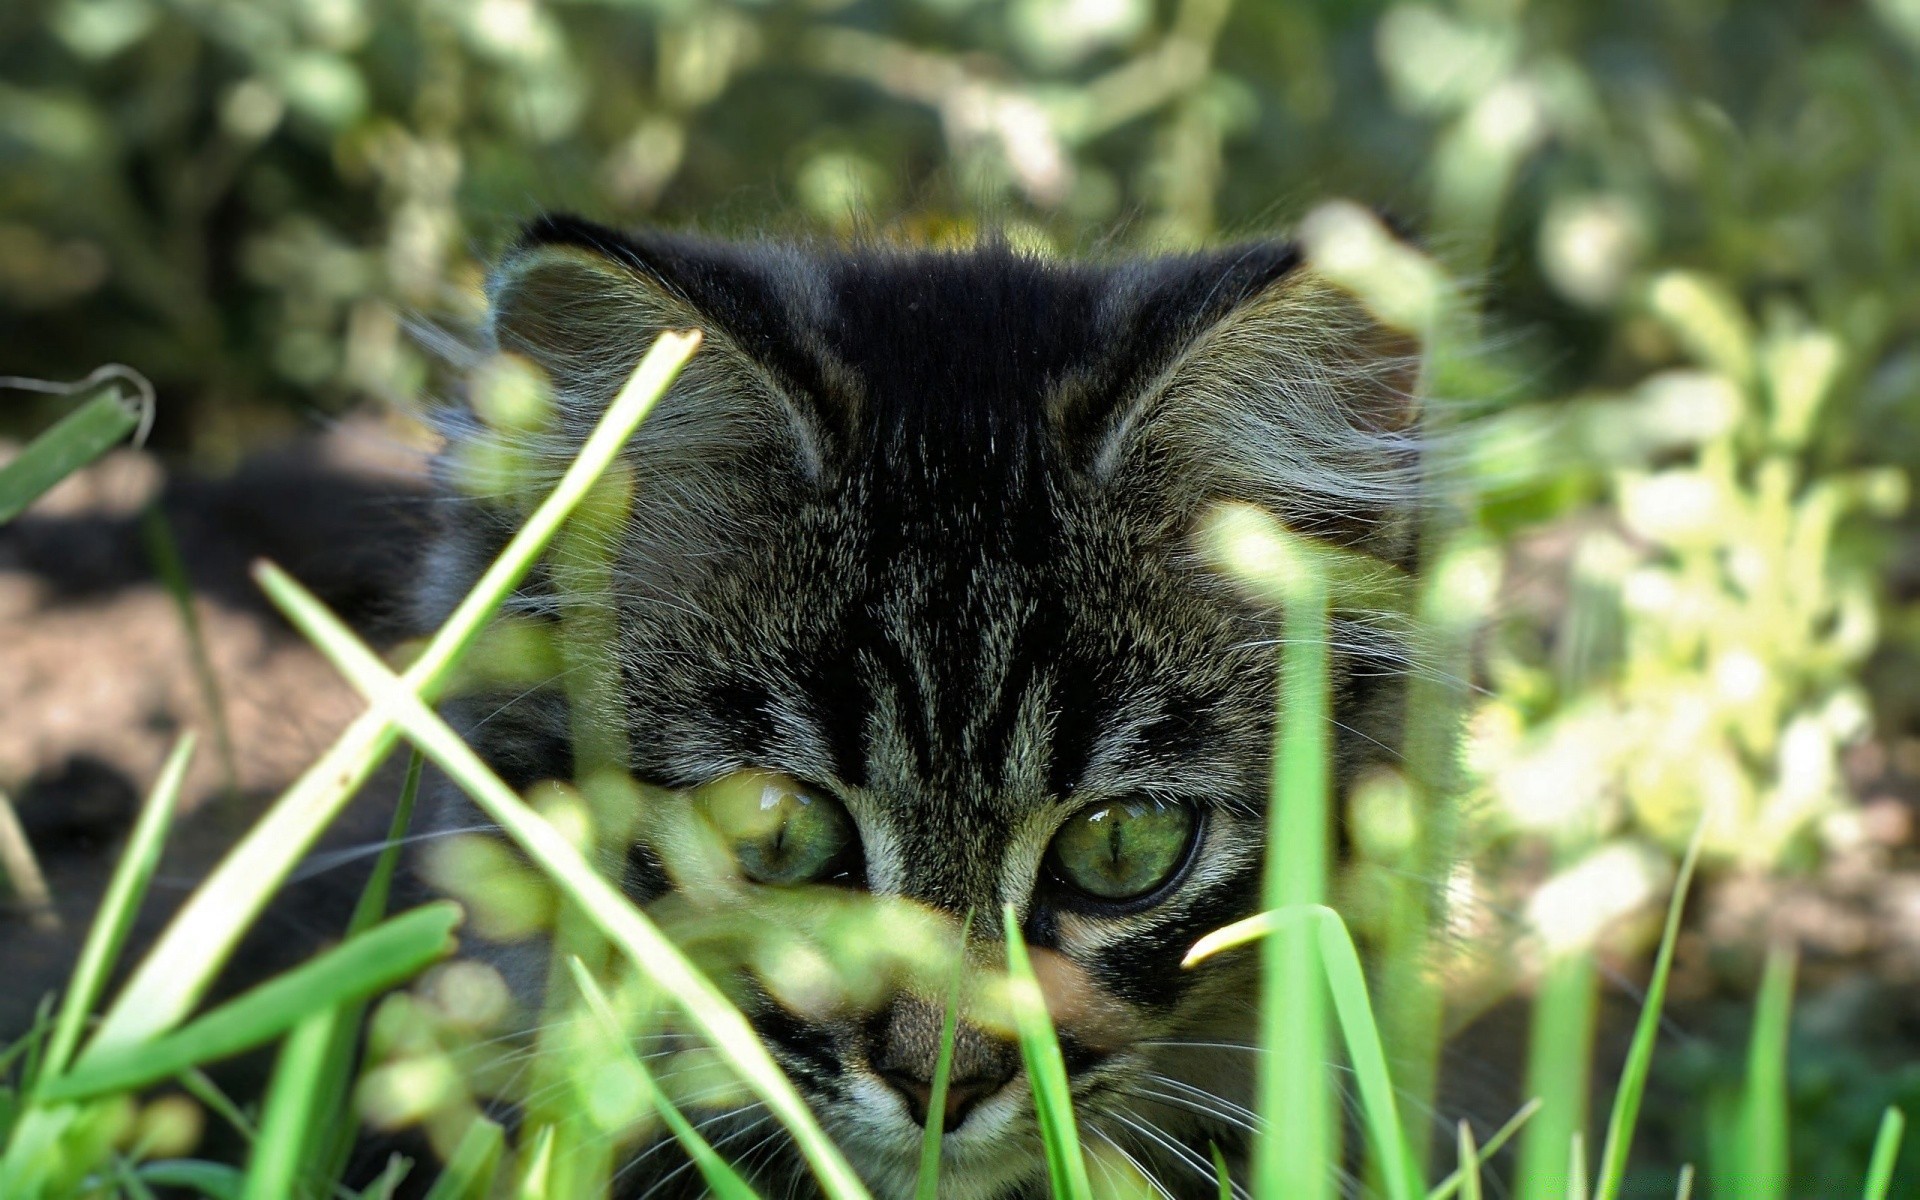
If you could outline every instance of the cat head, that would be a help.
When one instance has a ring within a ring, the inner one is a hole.
[[[891,898],[969,932],[971,958],[999,962],[1006,905],[1035,955],[1083,1123],[1181,1191],[1212,1185],[1205,1145],[1245,1143],[1254,987],[1246,954],[1194,972],[1179,963],[1195,939],[1257,907],[1273,726],[1276,616],[1208,569],[1195,532],[1220,502],[1257,504],[1298,532],[1404,563],[1417,476],[1409,351],[1280,243],[1108,264],[1048,260],[993,244],[958,251],[833,250],[636,235],[553,217],[533,225],[500,265],[489,287],[495,344],[536,364],[552,383],[558,414],[519,459],[554,478],[657,333],[699,327],[704,345],[642,427],[623,463],[632,506],[600,544],[619,695],[597,720],[617,726],[626,770],[657,789],[622,871],[637,903],[689,905],[671,847],[690,821],[724,850],[735,898],[848,894]],[[737,984],[763,1040],[881,1196],[910,1194],[942,1019],[940,991],[902,974],[859,1003],[806,1004],[759,978]],[[944,1191],[963,1198],[1011,1195],[1045,1175],[1029,1094],[1013,1044],[985,1017],[961,1021],[946,1112]],[[574,768],[564,688],[467,702],[466,732],[512,783],[569,777]],[[440,618],[515,526],[516,504],[467,491],[451,495],[424,589],[426,616]],[[1336,685],[1346,760],[1385,731],[1386,692],[1363,641],[1342,653]],[[537,573],[510,606],[531,621],[552,621],[565,605],[564,570]]]

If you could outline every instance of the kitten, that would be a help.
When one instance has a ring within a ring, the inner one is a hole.
[[[623,730],[634,777],[662,789],[659,808],[701,814],[730,852],[745,895],[830,887],[904,899],[970,924],[974,958],[998,962],[1003,905],[1012,904],[1047,987],[1086,1141],[1122,1148],[1172,1196],[1215,1195],[1209,1143],[1243,1154],[1253,1087],[1254,956],[1242,951],[1194,972],[1178,966],[1195,939],[1257,907],[1275,698],[1276,616],[1206,569],[1192,535],[1218,501],[1257,503],[1299,531],[1404,564],[1416,478],[1408,350],[1280,243],[1113,263],[1055,261],[990,243],[955,251],[837,250],[615,232],[558,216],[529,227],[491,280],[492,338],[548,373],[561,413],[541,461],[555,474],[658,331],[697,326],[706,342],[633,441],[633,506],[612,547]],[[911,1195],[942,1015],[941,995],[904,984],[861,1008],[798,1009],[751,981],[740,992],[764,1040],[879,1197]],[[943,1194],[975,1200],[1045,1195],[1045,1168],[1019,1054],[996,1030],[962,1022],[944,1119]],[[515,787],[573,772],[561,689],[453,704],[469,735]],[[427,619],[441,619],[516,524],[514,505],[449,492],[423,595]],[[1338,638],[1336,698],[1342,775],[1392,733],[1392,655]],[[637,903],[671,904],[675,872],[658,844],[641,837],[623,871]],[[746,1163],[768,1195],[808,1190],[796,1155],[767,1147]],[[554,617],[557,585],[538,575],[511,606],[538,621]],[[654,1152],[621,1181],[643,1194],[674,1173]],[[773,1126],[739,1120],[738,1154]]]

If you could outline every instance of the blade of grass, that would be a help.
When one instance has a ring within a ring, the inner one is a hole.
[[[643,1084],[649,1100],[688,1155],[714,1195],[721,1200],[758,1200],[757,1193],[715,1150],[660,1089],[641,1057],[634,1052],[609,999],[578,956],[568,956],[567,966],[581,995],[599,1023],[611,1046],[615,1047]]]
[[[946,1097],[948,1093],[954,1044],[956,1039],[962,988],[964,981],[972,917],[970,910],[961,926],[954,974],[943,1018],[940,1047],[937,1056],[923,1132],[921,1157],[916,1188],[916,1200],[937,1200]]]
[[[1695,1177],[1694,1166],[1690,1163],[1682,1165],[1677,1178],[1675,1200],[1691,1200]]]
[[[1904,1114],[1896,1107],[1889,1107],[1884,1114],[1876,1135],[1863,1195],[1865,1200],[1885,1200],[1890,1195],[1894,1171],[1901,1147],[1904,1125]]]
[[[1470,1164],[1462,1163],[1426,1195],[1428,1200],[1449,1200],[1463,1184],[1466,1171],[1476,1170],[1500,1151],[1540,1110],[1541,1101],[1536,1097],[1525,1104],[1479,1149],[1477,1160]]]
[[[48,886],[9,797],[0,791],[0,878],[6,881],[27,911],[29,921],[35,928],[45,931],[56,931],[61,928],[61,921]]]
[[[540,1127],[534,1137],[531,1150],[526,1156],[522,1176],[513,1194],[516,1200],[548,1200],[550,1192],[548,1185],[554,1159],[555,1131],[552,1125]]]
[[[285,1039],[269,1085],[259,1127],[248,1162],[243,1193],[245,1200],[280,1200],[313,1194],[304,1186],[301,1172],[317,1111],[318,1086],[340,1017],[339,1007],[329,1006],[303,1016]]]
[[[1212,558],[1281,605],[1279,691],[1270,782],[1262,908],[1271,911],[1325,903],[1330,849],[1329,731],[1330,725],[1329,580],[1337,574],[1326,554],[1260,510],[1237,504],[1216,512],[1209,531]],[[1261,1124],[1254,1140],[1254,1194],[1313,1200],[1332,1196],[1340,1167],[1326,1049],[1329,1042],[1322,971],[1315,932],[1303,923],[1285,923],[1262,946],[1261,1028],[1256,1095]]]
[[[1568,1175],[1566,1193],[1568,1200],[1589,1200],[1589,1182],[1585,1133],[1577,1130],[1570,1138]]]
[[[1743,1195],[1758,1200],[1777,1200],[1786,1194],[1788,1171],[1787,1057],[1795,962],[1793,949],[1778,945],[1768,953],[1752,1031],[1738,1127],[1735,1140],[1739,1162],[1734,1177],[1741,1180]]]
[[[65,1069],[81,1038],[88,1015],[97,1000],[133,924],[160,858],[195,746],[195,737],[187,732],[175,744],[142,809],[106,889],[64,997],[43,1064],[42,1080],[51,1080]]]
[[[1462,1175],[1461,1194],[1464,1200],[1481,1200],[1483,1196],[1479,1168],[1480,1158],[1469,1123],[1462,1119],[1457,1126],[1458,1159]]]
[[[245,1176],[236,1168],[223,1164],[194,1160],[161,1160],[142,1164],[136,1174],[146,1183],[159,1187],[187,1190],[213,1200],[239,1200]]]
[[[13,460],[0,469],[0,525],[9,522],[68,475],[101,457],[141,425],[141,412],[117,386],[108,386],[89,398],[30,443]]]
[[[1265,936],[1274,942],[1304,928],[1313,936],[1316,956],[1322,966],[1360,1097],[1361,1115],[1391,1200],[1411,1200],[1422,1193],[1418,1166],[1407,1145],[1382,1042],[1356,948],[1342,918],[1332,909],[1318,905],[1302,905],[1261,913],[1216,930],[1196,942],[1183,959],[1182,968],[1190,968],[1220,952]]]
[[[1588,1129],[1590,1094],[1590,1064],[1598,1002],[1597,971],[1591,949],[1583,947],[1557,954],[1547,963],[1534,1001],[1527,1062],[1527,1092],[1542,1100],[1542,1110],[1521,1141],[1516,1194],[1523,1200],[1560,1200],[1565,1182],[1558,1178],[1572,1133]]]
[[[1624,1178],[1627,1157],[1650,1070],[1660,1017],[1685,903],[1704,839],[1707,819],[1703,816],[1686,850],[1674,886],[1655,963],[1610,1114],[1601,1156],[1600,1173],[1593,1193],[1595,1200],[1617,1200]],[[1584,1191],[1586,1180],[1579,1180]]]
[[[1017,1037],[1031,1087],[1054,1200],[1089,1200],[1092,1195],[1085,1160],[1081,1150],[1064,1061],[1043,993],[1033,971],[1014,907],[1010,903],[1002,910],[1012,1010]]]
[[[437,714],[313,596],[270,563],[257,564],[254,577],[276,605],[380,711],[389,715],[439,768],[445,771],[601,931],[670,997],[789,1130],[829,1198],[867,1197],[867,1191],[737,1008],[623,893],[596,871],[576,847],[505,785]]]
[[[175,1025],[189,1013],[271,893],[398,740],[398,732],[388,714],[375,709],[356,719],[201,883],[147,955],[106,1016],[88,1052],[132,1044]],[[404,676],[408,690],[431,697],[444,685],[452,670],[596,479],[623,449],[631,435],[700,343],[698,332],[662,334],[636,368],[561,479],[431,639]]]
[[[330,1180],[339,1178],[350,1156],[357,1129],[351,1107],[347,1103],[365,1003],[349,1004],[340,1010],[324,1067],[315,1085],[319,1093],[315,1108],[331,1126],[309,1144],[310,1154],[302,1169]],[[425,759],[415,750],[411,754],[395,811],[388,828],[386,842],[348,920],[347,937],[358,936],[386,917],[392,882],[416,802]]]
[[[189,656],[215,740],[215,746],[229,799],[238,800],[240,793],[239,775],[223,693],[211,659],[194,604],[193,589],[169,522],[157,501],[149,505],[141,516],[142,536],[151,565],[173,604],[188,641]]]
[[[72,1071],[50,1082],[44,1090],[49,1100],[75,1100],[111,1092],[126,1091],[177,1075],[192,1066],[223,1058],[274,1039],[310,1015],[348,1001],[369,996],[407,979],[456,948],[452,934],[461,916],[458,905],[441,900],[421,906],[345,942],[252,989],[172,1033],[144,1043],[84,1057]]]
[[[490,1194],[505,1144],[504,1131],[500,1125],[484,1117],[476,1117],[467,1128],[445,1166],[422,1200],[481,1200]]]

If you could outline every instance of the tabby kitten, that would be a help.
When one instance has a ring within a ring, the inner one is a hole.
[[[1258,900],[1275,690],[1276,616],[1206,568],[1193,533],[1219,501],[1259,504],[1301,532],[1403,562],[1415,476],[1407,350],[1279,243],[1116,263],[1054,261],[991,243],[957,251],[839,250],[617,232],[555,216],[528,228],[490,283],[493,341],[545,369],[560,403],[560,432],[541,445],[556,472],[659,330],[699,327],[705,344],[632,442],[633,511],[613,540],[620,709],[634,777],[673,793],[660,803],[706,814],[750,891],[833,887],[904,899],[970,923],[975,960],[999,962],[1003,905],[1011,904],[1039,963],[1087,1141],[1123,1150],[1171,1196],[1213,1196],[1209,1141],[1238,1155],[1248,1143],[1255,985],[1249,953],[1183,972],[1180,957],[1200,935],[1249,913]],[[911,1195],[943,1014],[940,994],[905,984],[858,1008],[798,1009],[749,979],[739,992],[764,1040],[879,1197]],[[943,1194],[974,1200],[1044,1195],[1045,1166],[1017,1050],[987,1025],[961,1024],[945,1116]],[[566,704],[558,687],[454,705],[468,735],[515,786],[571,775]],[[439,620],[513,528],[512,505],[450,491],[426,573],[425,617]],[[1341,771],[1390,738],[1391,654],[1364,639],[1337,639]],[[755,1110],[706,1127],[774,1195],[807,1193],[805,1169]],[[637,903],[670,904],[676,878],[659,847],[641,837],[622,871]],[[697,1194],[699,1181],[656,1146],[621,1181],[636,1194]],[[512,604],[534,620],[553,619],[560,597],[542,574]]]

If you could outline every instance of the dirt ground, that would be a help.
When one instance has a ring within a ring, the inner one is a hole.
[[[65,976],[137,806],[180,730],[203,732],[180,820],[135,940],[149,939],[216,857],[361,707],[350,688],[270,610],[246,574],[252,559],[270,557],[307,584],[378,646],[391,646],[408,634],[404,598],[427,515],[421,456],[375,424],[351,424],[258,454],[218,481],[167,475],[151,456],[126,449],[68,481],[0,534],[0,790],[10,797],[47,880],[51,914],[0,888],[0,1045],[16,1035]],[[1676,1048],[1657,1073],[1648,1140],[1689,1139],[1701,1092],[1721,1086],[1737,1061],[1764,947],[1783,940],[1801,947],[1797,1036],[1807,1044],[1795,1104],[1857,1103],[1865,1117],[1835,1116],[1835,1162],[1864,1162],[1847,1143],[1878,1116],[1877,1104],[1920,1095],[1920,737],[1893,735],[1857,748],[1847,765],[1863,804],[1832,840],[1841,847],[1819,867],[1788,878],[1715,878],[1694,905],[1673,988],[1668,1036]],[[228,988],[309,954],[339,929],[399,785],[391,762],[330,833],[242,950]],[[1517,1102],[1525,1010],[1511,1004],[1475,1024],[1447,1051],[1460,1109],[1496,1119]],[[231,758],[223,754],[180,608],[157,579],[152,534],[141,514],[157,500],[194,589],[193,609],[231,738]],[[1622,1048],[1635,1015],[1637,964],[1616,964],[1602,1016],[1602,1044]]]

